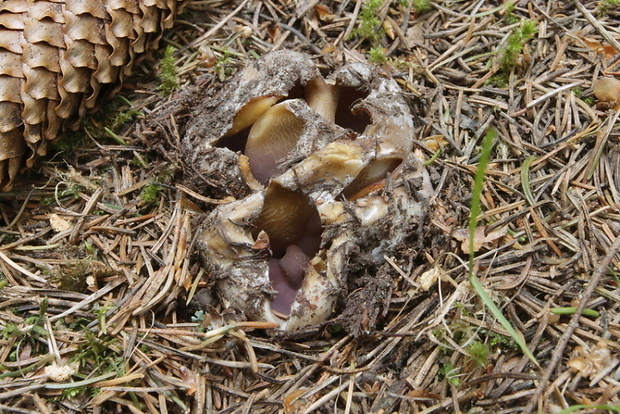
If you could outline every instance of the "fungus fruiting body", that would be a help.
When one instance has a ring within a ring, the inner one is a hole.
[[[200,109],[186,137],[187,159],[191,169],[205,175],[224,159],[234,168],[218,172],[219,186],[224,187],[237,182],[237,201],[218,207],[207,216],[197,237],[200,253],[224,305],[238,309],[248,318],[276,322],[282,330],[297,330],[323,322],[332,315],[345,292],[352,253],[366,252],[370,263],[381,263],[384,256],[409,237],[422,220],[432,191],[426,171],[412,152],[413,138],[412,117],[396,83],[369,65],[355,64],[343,66],[324,79],[307,55],[289,51],[280,51],[271,54],[242,71],[215,102]]]

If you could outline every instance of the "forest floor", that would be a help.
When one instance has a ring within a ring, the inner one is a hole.
[[[620,108],[611,101],[620,99],[620,90],[599,81],[620,76],[620,5],[613,1],[433,1],[347,0],[324,2],[308,0],[231,1],[191,0],[163,40],[160,51],[142,61],[116,97],[78,133],[67,137],[8,193],[0,194],[0,274],[0,411],[24,413],[120,412],[179,413],[514,413],[620,412]],[[392,282],[388,306],[371,328],[363,332],[328,323],[307,337],[272,337],[265,323],[227,320],[228,311],[217,302],[203,310],[186,305],[197,290],[213,285],[192,248],[196,219],[215,206],[184,186],[182,159],[176,149],[195,106],[214,95],[247,63],[273,50],[286,48],[307,53],[324,71],[347,62],[369,62],[399,83],[414,115],[416,147],[430,174],[435,193],[419,243],[391,253],[387,272]],[[474,178],[487,131],[497,131],[480,200],[474,272],[538,361],[528,358],[484,304],[470,283],[466,240]],[[437,277],[423,288],[419,278]],[[160,60],[167,45],[176,48]]]

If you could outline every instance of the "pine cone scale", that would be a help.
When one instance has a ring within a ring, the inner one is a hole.
[[[21,59],[19,54],[6,51],[5,53],[0,53],[0,75],[6,75],[17,78],[23,77],[21,65]]]
[[[58,138],[64,130],[76,128],[87,110],[96,107],[102,84],[118,84],[124,76],[129,74],[137,54],[157,45],[163,29],[171,27],[180,0],[68,0],[44,1],[4,0],[0,5],[0,188],[8,190],[20,168],[32,165],[36,156],[45,154],[47,142]]]

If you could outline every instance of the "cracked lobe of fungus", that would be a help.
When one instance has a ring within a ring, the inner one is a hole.
[[[237,201],[215,208],[205,219],[197,235],[197,243],[201,256],[223,304],[241,311],[246,318],[276,322],[282,330],[293,331],[320,324],[333,315],[345,294],[351,269],[374,269],[383,263],[384,257],[412,236],[422,223],[432,191],[427,173],[412,151],[413,133],[412,117],[396,83],[369,65],[355,63],[337,69],[325,79],[306,55],[290,51],[278,51],[270,54],[246,68],[226,87],[218,98],[199,107],[185,139],[188,176],[197,171],[211,179],[207,182],[193,177],[192,187],[208,192],[232,189]]]
[[[0,4],[0,188],[8,191],[20,168],[32,166],[36,157],[46,153],[47,142],[59,138],[64,129],[76,130],[82,117],[98,104],[100,95],[113,93],[122,79],[130,73],[138,54],[157,45],[163,30],[171,27],[180,0],[164,0],[160,1],[136,0],[45,1],[3,0]]]

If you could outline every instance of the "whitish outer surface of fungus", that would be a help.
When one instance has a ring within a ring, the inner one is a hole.
[[[195,181],[194,186],[208,191],[210,186],[228,189],[238,200],[216,208],[206,217],[197,234],[197,243],[201,256],[223,304],[241,311],[248,319],[276,322],[281,330],[294,331],[318,324],[332,316],[346,289],[352,257],[362,257],[370,265],[378,265],[398,247],[415,236],[422,223],[432,192],[428,174],[413,152],[413,119],[396,82],[369,65],[353,64],[342,66],[325,79],[306,55],[290,51],[278,51],[270,54],[245,69],[228,85],[217,99],[198,110],[185,138],[186,158],[190,175],[196,171],[200,177],[209,177],[208,182]]]
[[[0,188],[8,191],[17,172],[25,165],[31,167],[36,156],[45,154],[47,141],[59,138],[62,128],[76,129],[87,110],[94,108],[105,84],[117,85],[131,70],[136,56],[149,48],[156,46],[164,29],[171,27],[180,0],[151,1],[147,0],[98,0],[80,1],[58,0],[49,1],[1,0],[0,5]]]

